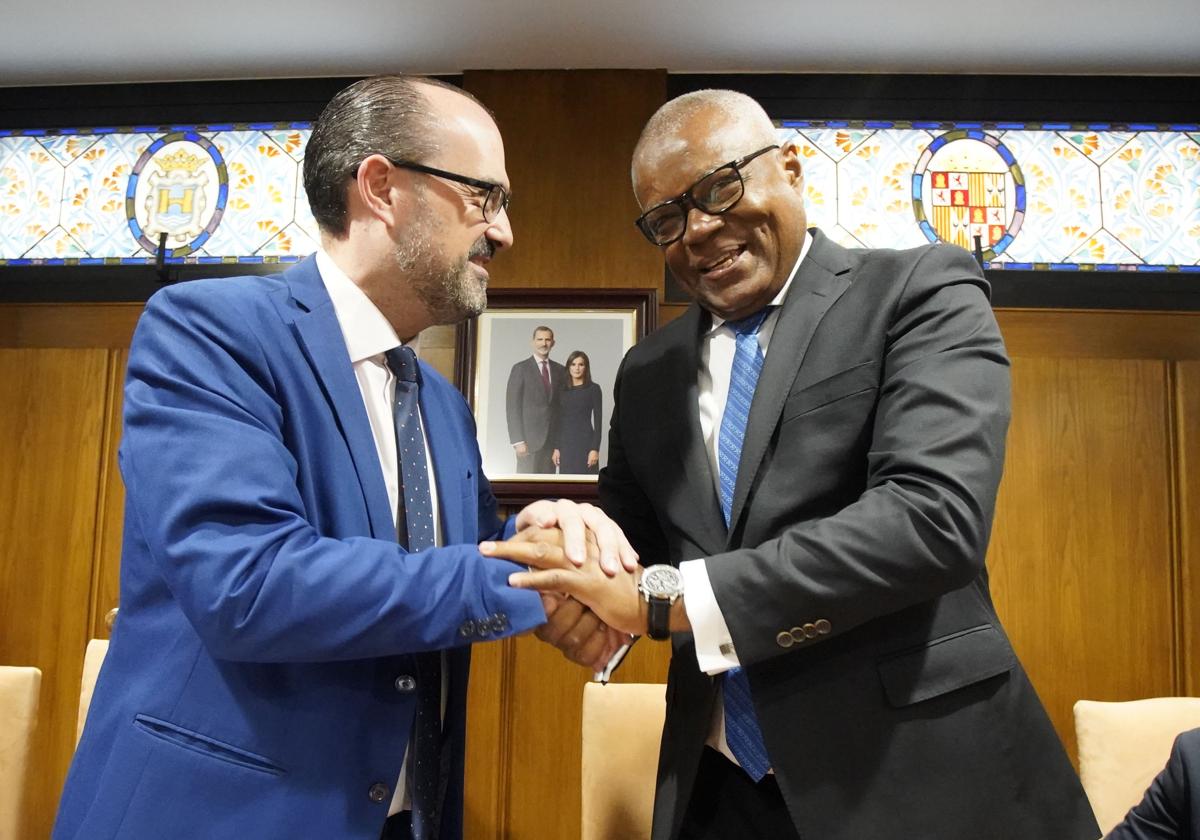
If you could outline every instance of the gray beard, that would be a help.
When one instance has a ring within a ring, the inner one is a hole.
[[[484,237],[477,241],[468,254],[453,261],[433,245],[433,225],[430,216],[420,207],[418,216],[406,242],[397,246],[394,257],[397,269],[404,275],[412,278],[411,289],[426,309],[434,324],[442,325],[458,323],[481,313],[487,306],[486,286],[478,280],[468,262],[472,256],[490,253],[491,247]]]

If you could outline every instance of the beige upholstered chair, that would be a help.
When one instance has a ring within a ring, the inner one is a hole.
[[[77,721],[76,744],[82,733],[98,675],[109,646],[108,640],[96,638],[89,641],[85,653]]]
[[[1122,820],[1129,809],[1141,800],[1150,783],[1166,764],[1174,739],[1180,732],[1200,726],[1200,698],[1182,697],[1167,697],[1120,702],[1078,701],[1074,707],[1081,779],[1102,831],[1106,833]]]
[[[0,666],[0,840],[15,840],[19,837],[24,783],[28,773],[32,735],[37,724],[41,671],[33,667]]]
[[[650,837],[651,819],[660,742],[665,712],[665,684],[610,684],[590,683],[585,686],[583,698],[582,733],[582,840],[642,840]]]

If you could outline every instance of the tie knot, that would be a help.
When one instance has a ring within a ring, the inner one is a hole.
[[[420,384],[421,378],[419,369],[414,351],[408,346],[402,345],[386,352],[385,356],[388,366],[398,380],[406,382],[415,382]]]
[[[731,320],[724,322],[737,336],[753,335],[757,333],[772,308],[768,306],[750,315],[738,320]]]

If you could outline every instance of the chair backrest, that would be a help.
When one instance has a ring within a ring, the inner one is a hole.
[[[1107,833],[1122,820],[1130,808],[1140,802],[1151,781],[1166,765],[1174,739],[1182,732],[1200,726],[1200,698],[1182,697],[1166,697],[1121,702],[1077,701],[1074,711],[1081,779],[1102,831]]]
[[[96,638],[89,641],[85,653],[77,721],[76,744],[81,736],[87,716],[95,685],[101,666],[108,650],[109,640]]]
[[[22,813],[22,796],[29,767],[31,739],[37,722],[41,676],[41,671],[34,667],[0,666],[0,840],[18,840]]]
[[[582,840],[642,840],[650,837],[658,758],[665,711],[665,684],[612,684],[588,683],[584,689],[582,723]]]

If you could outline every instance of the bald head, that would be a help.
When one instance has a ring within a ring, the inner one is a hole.
[[[763,146],[776,142],[776,128],[758,101],[740,92],[718,89],[704,89],[679,96],[660,107],[646,124],[635,147],[632,162],[632,180],[635,194],[639,193],[640,172],[653,171],[660,159],[668,155],[690,156],[688,137],[694,124],[702,121],[710,127],[712,133],[736,131],[738,139],[752,146]]]

